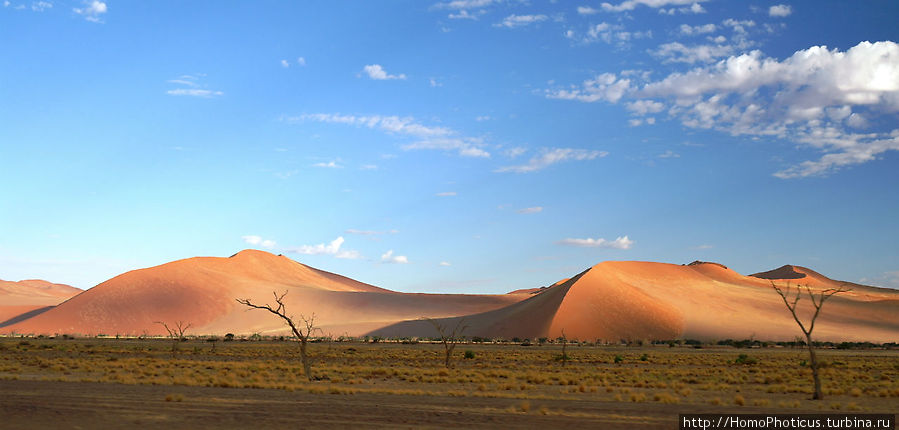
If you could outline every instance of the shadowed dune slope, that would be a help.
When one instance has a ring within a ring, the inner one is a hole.
[[[0,280],[0,327],[27,314],[33,314],[45,311],[82,292],[80,289],[63,284],[56,284],[42,280],[26,280],[15,282]]]
[[[529,299],[501,309],[465,317],[466,335],[488,337],[559,337],[563,331],[569,339],[617,341],[621,340],[690,338],[706,340],[755,338],[769,340],[791,340],[801,333],[783,302],[770,285],[772,281],[784,287],[791,281],[795,293],[795,281],[790,272],[777,272],[773,276],[788,275],[787,279],[768,279],[741,275],[720,264],[696,262],[688,266],[646,262],[610,261],[601,263],[568,281],[549,288]],[[817,322],[814,334],[818,340],[891,342],[899,340],[899,291],[847,283],[854,290],[830,298]],[[404,336],[436,336],[436,331],[428,322],[406,321],[372,332],[377,335]],[[792,270],[816,281],[809,287],[815,292],[842,284],[807,269],[796,267]],[[814,310],[806,294],[800,301],[800,316],[806,322]],[[436,320],[443,327],[455,327],[461,317]]]
[[[440,317],[481,312],[501,307],[526,298],[527,294],[482,295],[403,294],[397,293],[303,265],[288,258],[254,250],[245,250],[228,258],[199,257],[180,260],[154,267],[131,271],[106,281],[53,309],[18,323],[2,328],[0,332],[144,335],[165,333],[158,320],[170,324],[180,321],[193,325],[187,333],[206,334],[243,333],[281,334],[287,331],[281,320],[266,311],[251,310],[235,301],[245,297],[258,304],[274,303],[272,294],[287,292],[285,303],[289,314],[310,316],[315,313],[316,323],[324,333],[356,335],[402,320],[421,316]]]

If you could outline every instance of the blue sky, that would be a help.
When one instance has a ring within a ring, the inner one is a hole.
[[[87,288],[124,271],[193,256],[226,256],[245,248],[259,248],[386,288],[414,292],[494,293],[549,284],[605,260],[718,261],[746,275],[787,264],[805,265],[835,278],[899,288],[899,34],[897,2],[632,0],[563,2],[485,0],[360,2],[7,1],[0,4],[0,279],[41,278]]]

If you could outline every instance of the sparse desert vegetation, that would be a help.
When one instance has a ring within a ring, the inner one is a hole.
[[[562,345],[548,343],[532,345],[481,343],[466,344],[453,369],[446,369],[443,344],[427,342],[310,342],[308,346],[315,363],[317,381],[307,380],[296,342],[273,340],[224,342],[214,349],[202,338],[183,342],[178,356],[172,357],[170,344],[164,339],[73,339],[67,338],[0,338],[0,380],[102,383],[106,384],[267,389],[323,395],[359,395],[497,399],[508,402],[508,413],[554,415],[566,415],[565,408],[541,403],[589,401],[599,409],[623,403],[654,404],[658,408],[716,407],[724,411],[740,410],[793,412],[840,410],[887,412],[899,401],[899,349],[820,349],[819,368],[828,402],[813,402],[808,367],[799,365],[808,352],[801,348],[735,348],[727,346],[694,347],[661,345],[623,346],[568,345],[565,367],[556,360]],[[166,402],[183,402],[179,393],[166,393]]]

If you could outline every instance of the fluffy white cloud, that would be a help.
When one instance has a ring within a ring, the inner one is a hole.
[[[711,23],[703,25],[691,26],[683,23],[680,27],[680,33],[684,35],[698,35],[712,33],[716,31],[718,27],[714,24]]]
[[[362,258],[358,251],[352,250],[341,250],[341,247],[345,241],[343,237],[341,236],[327,244],[307,245],[296,247],[287,248],[286,252],[308,255],[331,255],[337,258],[346,259],[355,259]]]
[[[678,42],[670,42],[661,45],[655,50],[650,51],[651,54],[662,59],[664,63],[675,62],[681,62],[691,64],[699,62],[703,63],[707,63],[715,61],[720,58],[731,54],[735,51],[735,47],[728,45],[701,45],[687,46]]]
[[[662,103],[647,99],[626,103],[626,108],[633,113],[641,116],[661,112],[666,106]]]
[[[455,0],[453,1],[435,4],[433,8],[444,9],[464,10],[467,9],[476,9],[489,6],[497,2],[499,0]]]
[[[587,6],[578,6],[577,9],[578,14],[583,15],[592,15],[600,12],[598,11],[600,10]]]
[[[610,241],[602,238],[595,239],[591,238],[579,239],[581,238],[566,238],[558,242],[558,244],[583,247],[594,247],[626,250],[631,248],[634,242],[627,237],[629,236],[623,236]]]
[[[282,59],[280,62],[281,66],[285,68],[289,68],[290,64],[286,59]]]
[[[899,45],[890,41],[872,43],[862,42],[844,52],[818,45],[798,52],[783,61],[766,57],[759,51],[729,57],[710,66],[697,68],[684,73],[674,73],[659,81],[649,83],[633,93],[636,98],[667,98],[670,104],[669,113],[688,127],[720,130],[735,135],[768,136],[786,139],[813,147],[825,153],[818,161],[807,161],[776,173],[777,177],[788,178],[825,174],[840,167],[872,161],[883,152],[899,149],[899,129],[878,133],[856,133],[846,129],[864,127],[873,119],[899,111]]]
[[[320,114],[307,114],[297,117],[282,117],[282,120],[290,122],[300,122],[309,121],[361,126],[394,134],[406,135],[418,139],[414,142],[403,145],[401,149],[410,150],[431,149],[457,152],[460,156],[487,158],[491,155],[484,149],[481,139],[459,136],[457,132],[446,127],[428,126],[419,123],[410,117],[386,116],[361,116],[318,113]]]
[[[105,2],[94,0],[86,3],[84,8],[73,8],[74,12],[85,17],[85,19],[91,22],[100,23],[102,22],[101,16],[107,12],[107,6]]]
[[[381,261],[385,263],[405,264],[409,263],[407,256],[398,255],[394,256],[393,254],[393,250],[389,250],[381,256]]]
[[[507,17],[501,22],[493,25],[497,27],[514,28],[521,27],[540,22],[549,18],[545,15],[541,14],[537,15],[514,15],[514,14]]]
[[[530,207],[517,210],[516,212],[520,214],[529,214],[538,213],[543,211],[543,207],[539,206],[535,206],[537,207]]]
[[[384,70],[382,66],[377,64],[363,66],[363,70],[368,76],[370,78],[374,80],[406,80],[406,74],[393,75],[389,74]]]
[[[298,57],[297,60],[297,64],[300,66],[306,66],[306,61],[304,57]]]
[[[452,265],[450,263],[445,261],[441,261],[439,264],[439,266],[447,267]]]
[[[667,6],[694,5],[700,8],[702,7],[698,3],[706,0],[626,0],[619,4],[615,5],[605,2],[600,5],[604,10],[612,12],[620,12],[634,10],[637,6],[641,5],[653,8],[659,8]]]
[[[496,172],[528,173],[538,171],[555,164],[566,161],[573,161],[591,160],[607,156],[608,152],[596,150],[590,150],[566,148],[548,148],[542,150],[538,155],[530,159],[528,163],[523,165],[507,166],[497,169]]]
[[[442,197],[448,197],[457,196],[458,193],[454,191],[449,191],[451,192],[440,192],[435,194],[435,196]]]
[[[583,36],[578,36],[575,31],[569,30],[565,33],[565,37],[582,42],[587,44],[602,41],[609,44],[614,44],[620,48],[629,48],[629,42],[633,40],[651,38],[652,34],[651,30],[640,32],[627,31],[623,25],[614,24],[610,24],[606,22],[602,22],[597,24],[591,24]]]
[[[546,97],[554,99],[576,100],[586,102],[594,102],[602,100],[614,103],[621,99],[627,91],[631,90],[631,80],[626,78],[618,78],[614,73],[604,73],[593,78],[584,81],[581,87],[571,87],[570,89],[546,90]]]
[[[276,246],[276,242],[274,240],[266,239],[256,235],[246,235],[241,237],[244,242],[250,245],[256,246],[260,246],[266,248],[273,248]]]
[[[769,16],[776,17],[784,17],[788,16],[792,13],[792,9],[790,5],[779,4],[769,7]]]

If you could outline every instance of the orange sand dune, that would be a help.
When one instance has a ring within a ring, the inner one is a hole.
[[[663,263],[610,261],[601,263],[566,282],[558,284],[527,300],[485,313],[464,316],[467,336],[497,337],[559,337],[563,333],[570,339],[617,341],[621,340],[690,338],[697,339],[738,339],[791,340],[801,333],[781,299],[772,288],[771,281],[784,288],[790,281],[795,293],[796,279],[766,279],[741,275],[720,264],[699,262],[684,266]],[[818,340],[892,342],[899,341],[899,291],[853,284],[848,284],[853,291],[830,298],[816,324],[814,335]],[[438,333],[430,323],[422,321],[406,321],[372,332],[381,335],[412,335],[432,337]],[[808,269],[795,268],[815,283],[809,283],[813,293],[842,284]],[[808,296],[800,300],[800,315],[807,320],[813,311]],[[446,327],[454,327],[463,316],[435,321]]]
[[[19,319],[26,314],[35,314],[47,310],[72,297],[82,292],[82,290],[68,285],[51,283],[43,280],[26,280],[15,282],[0,280],[0,327]]]
[[[818,340],[892,342],[899,341],[899,291],[834,281],[807,268],[788,266],[746,277],[718,263],[696,262],[687,265],[626,261],[606,261],[548,287],[524,289],[501,295],[411,294],[390,291],[300,264],[290,259],[260,251],[246,250],[227,258],[201,257],[182,260],[119,275],[41,314],[0,328],[0,332],[96,334],[165,334],[158,322],[191,322],[190,334],[287,334],[287,330],[280,320],[264,310],[249,310],[234,300],[247,297],[256,303],[273,303],[272,292],[288,292],[284,302],[292,316],[315,314],[315,323],[323,335],[432,337],[437,334],[433,326],[421,317],[431,318],[450,329],[464,318],[465,336],[519,338],[558,337],[563,333],[570,339],[614,341],[688,338],[699,339],[730,339],[791,340],[801,333],[771,283],[797,291],[797,285],[807,285],[814,293],[841,286],[853,290],[830,298],[816,324],[815,335]],[[807,295],[800,299],[800,315],[807,320],[813,310]]]
[[[405,294],[397,293],[303,265],[288,258],[254,250],[245,250],[228,258],[196,257],[125,273],[100,284],[52,310],[16,324],[0,328],[0,332],[96,334],[164,334],[164,329],[157,321],[173,324],[180,320],[192,325],[188,333],[208,334],[243,333],[273,334],[286,332],[286,328],[278,318],[262,310],[250,310],[236,302],[236,298],[247,298],[256,303],[274,303],[272,293],[288,292],[285,302],[288,311],[295,316],[315,314],[316,324],[326,335],[357,335],[402,320],[426,316],[441,317],[480,312],[505,306],[525,298],[527,294],[478,295]]]

